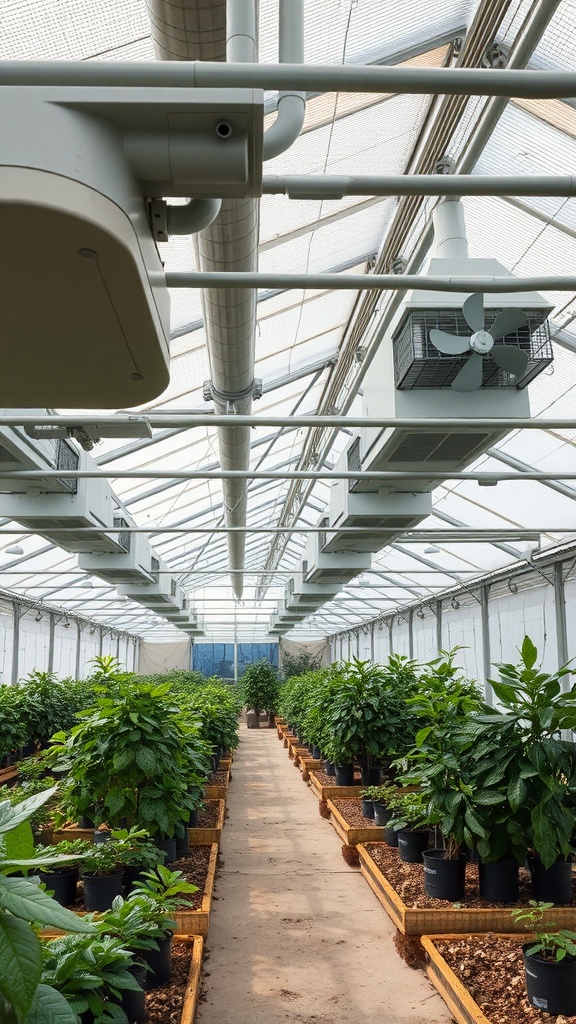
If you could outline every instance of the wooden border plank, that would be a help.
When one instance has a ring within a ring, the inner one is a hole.
[[[204,943],[204,938],[201,936],[194,936],[193,943],[192,957],[182,1009],[180,1024],[194,1024],[196,1016],[200,987],[202,962]],[[187,941],[186,936],[177,935],[176,938],[182,941]]]
[[[382,826],[354,827],[350,826],[332,800],[328,799],[328,809],[330,812],[330,820],[339,836],[346,845],[352,846],[373,841],[382,841],[384,830]]]
[[[218,817],[216,826],[203,828],[204,827],[189,828],[188,833],[190,845],[205,845],[213,843],[220,844],[221,835],[224,824],[225,812],[225,801],[221,799],[217,801],[219,803]],[[216,801],[208,801],[214,803]]]

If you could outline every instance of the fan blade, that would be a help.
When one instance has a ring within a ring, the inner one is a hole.
[[[482,294],[477,293],[470,296],[463,304],[463,314],[472,332],[476,332],[484,329],[484,304]]]
[[[494,341],[498,340],[526,325],[528,321],[525,312],[519,309],[510,308],[504,310],[498,314],[492,326],[489,331]]]
[[[442,353],[453,355],[461,354],[469,350],[470,346],[468,338],[449,334],[443,331],[436,329],[432,329],[429,333],[430,340],[435,347]]]
[[[524,373],[526,369],[528,361],[528,357],[527,353],[511,345],[495,345],[490,352],[490,355],[501,368],[517,377],[521,377]]]
[[[457,391],[466,392],[477,390],[482,384],[482,361],[483,357],[477,353],[473,352],[452,383],[451,388]]]

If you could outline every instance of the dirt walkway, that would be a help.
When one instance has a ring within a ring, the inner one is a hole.
[[[396,953],[392,941],[394,927],[359,872],[344,865],[339,840],[330,824],[319,816],[317,804],[273,729],[248,730],[242,725],[240,748],[236,752],[228,801],[229,815],[223,834],[222,859],[207,945],[209,955],[205,964],[204,999],[198,1011],[198,1024],[313,1024],[447,1024],[453,1019],[422,973],[408,968]]]

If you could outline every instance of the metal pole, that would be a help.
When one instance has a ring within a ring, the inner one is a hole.
[[[563,566],[561,562],[554,563],[554,591],[556,634],[558,665],[560,667],[564,666],[569,659],[567,629],[565,594],[563,570]],[[563,689],[567,692],[570,688],[567,676],[562,679]]]
[[[549,430],[576,429],[576,418],[526,417],[433,417],[429,418],[403,417],[368,417],[349,415],[304,415],[284,416],[262,415],[217,415],[210,413],[194,414],[173,412],[169,414],[148,414],[147,418],[151,427],[242,426],[290,427],[295,430],[305,427],[338,428],[382,428],[391,427],[406,428],[427,433],[435,429],[460,431],[526,429]],[[0,427],[92,427],[121,426],[130,423],[130,416],[123,414],[90,416],[82,415],[74,417],[58,415],[50,416],[10,414],[0,416]],[[39,439],[50,439],[50,432],[43,429],[32,435]],[[72,471],[67,469],[65,475],[69,476]]]
[[[443,649],[442,626],[442,600],[436,600],[436,644],[438,653]]]
[[[267,64],[224,63],[206,61],[117,63],[113,62],[39,61],[2,61],[0,65],[0,85],[133,88],[239,88],[290,91],[323,92],[431,94],[516,97],[548,99],[576,96],[576,73],[562,71],[534,71],[464,68],[433,68],[371,65]]]
[[[413,660],[414,654],[414,647],[413,624],[413,619],[414,609],[410,608],[408,612],[408,636],[409,658]]]
[[[19,646],[20,624],[20,606],[18,600],[13,600],[13,636],[12,657],[11,680],[12,686],[17,684],[19,676]]]
[[[416,174],[412,175],[328,175],[322,176],[264,175],[262,189],[264,195],[284,195],[301,200],[338,200],[348,196],[476,196],[576,196],[576,177],[569,175],[556,176],[538,175],[516,175]]]
[[[276,470],[265,471],[247,470],[153,470],[149,469],[129,470],[77,470],[47,469],[43,470],[4,471],[0,473],[0,482],[4,477],[21,480],[61,479],[64,474],[67,479],[109,478],[118,479],[159,479],[182,480],[202,479],[299,480],[355,480],[409,481],[420,480],[429,481],[431,486],[436,486],[437,480],[474,480],[485,486],[492,486],[501,481],[555,480],[560,471],[507,472],[503,471],[482,473],[469,471],[425,470],[393,471],[359,470],[304,470],[298,471]],[[561,470],[563,480],[576,479],[576,473]],[[292,527],[287,526],[282,531],[289,533]]]
[[[170,288],[215,288],[219,289],[238,288],[271,288],[307,290],[402,291],[409,289],[454,293],[519,293],[529,291],[576,291],[576,277],[572,275],[538,275],[530,277],[482,276],[429,276],[418,274],[342,274],[316,273],[212,272],[183,271],[165,273],[166,285]]]
[[[55,617],[53,612],[50,612],[49,617],[49,631],[48,654],[48,661],[47,668],[48,672],[54,672],[54,658],[55,636]]]
[[[76,620],[77,641],[76,644],[75,667],[75,679],[80,679],[80,664],[81,642],[81,629],[80,622]]]
[[[235,602],[234,607],[234,683],[236,684],[238,681],[238,640],[237,617],[237,606]]]
[[[488,681],[491,671],[491,657],[490,636],[489,613],[489,585],[483,585],[480,590],[481,604],[482,651],[483,674],[484,678],[485,698],[488,705],[493,706],[493,691]]]

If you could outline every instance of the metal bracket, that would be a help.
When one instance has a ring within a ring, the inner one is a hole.
[[[481,60],[481,66],[485,68],[496,69],[501,69],[506,68],[509,58],[509,48],[497,42],[488,45]]]
[[[155,242],[167,242],[169,239],[168,226],[168,205],[165,200],[158,198],[152,198],[147,201],[148,222]]]

